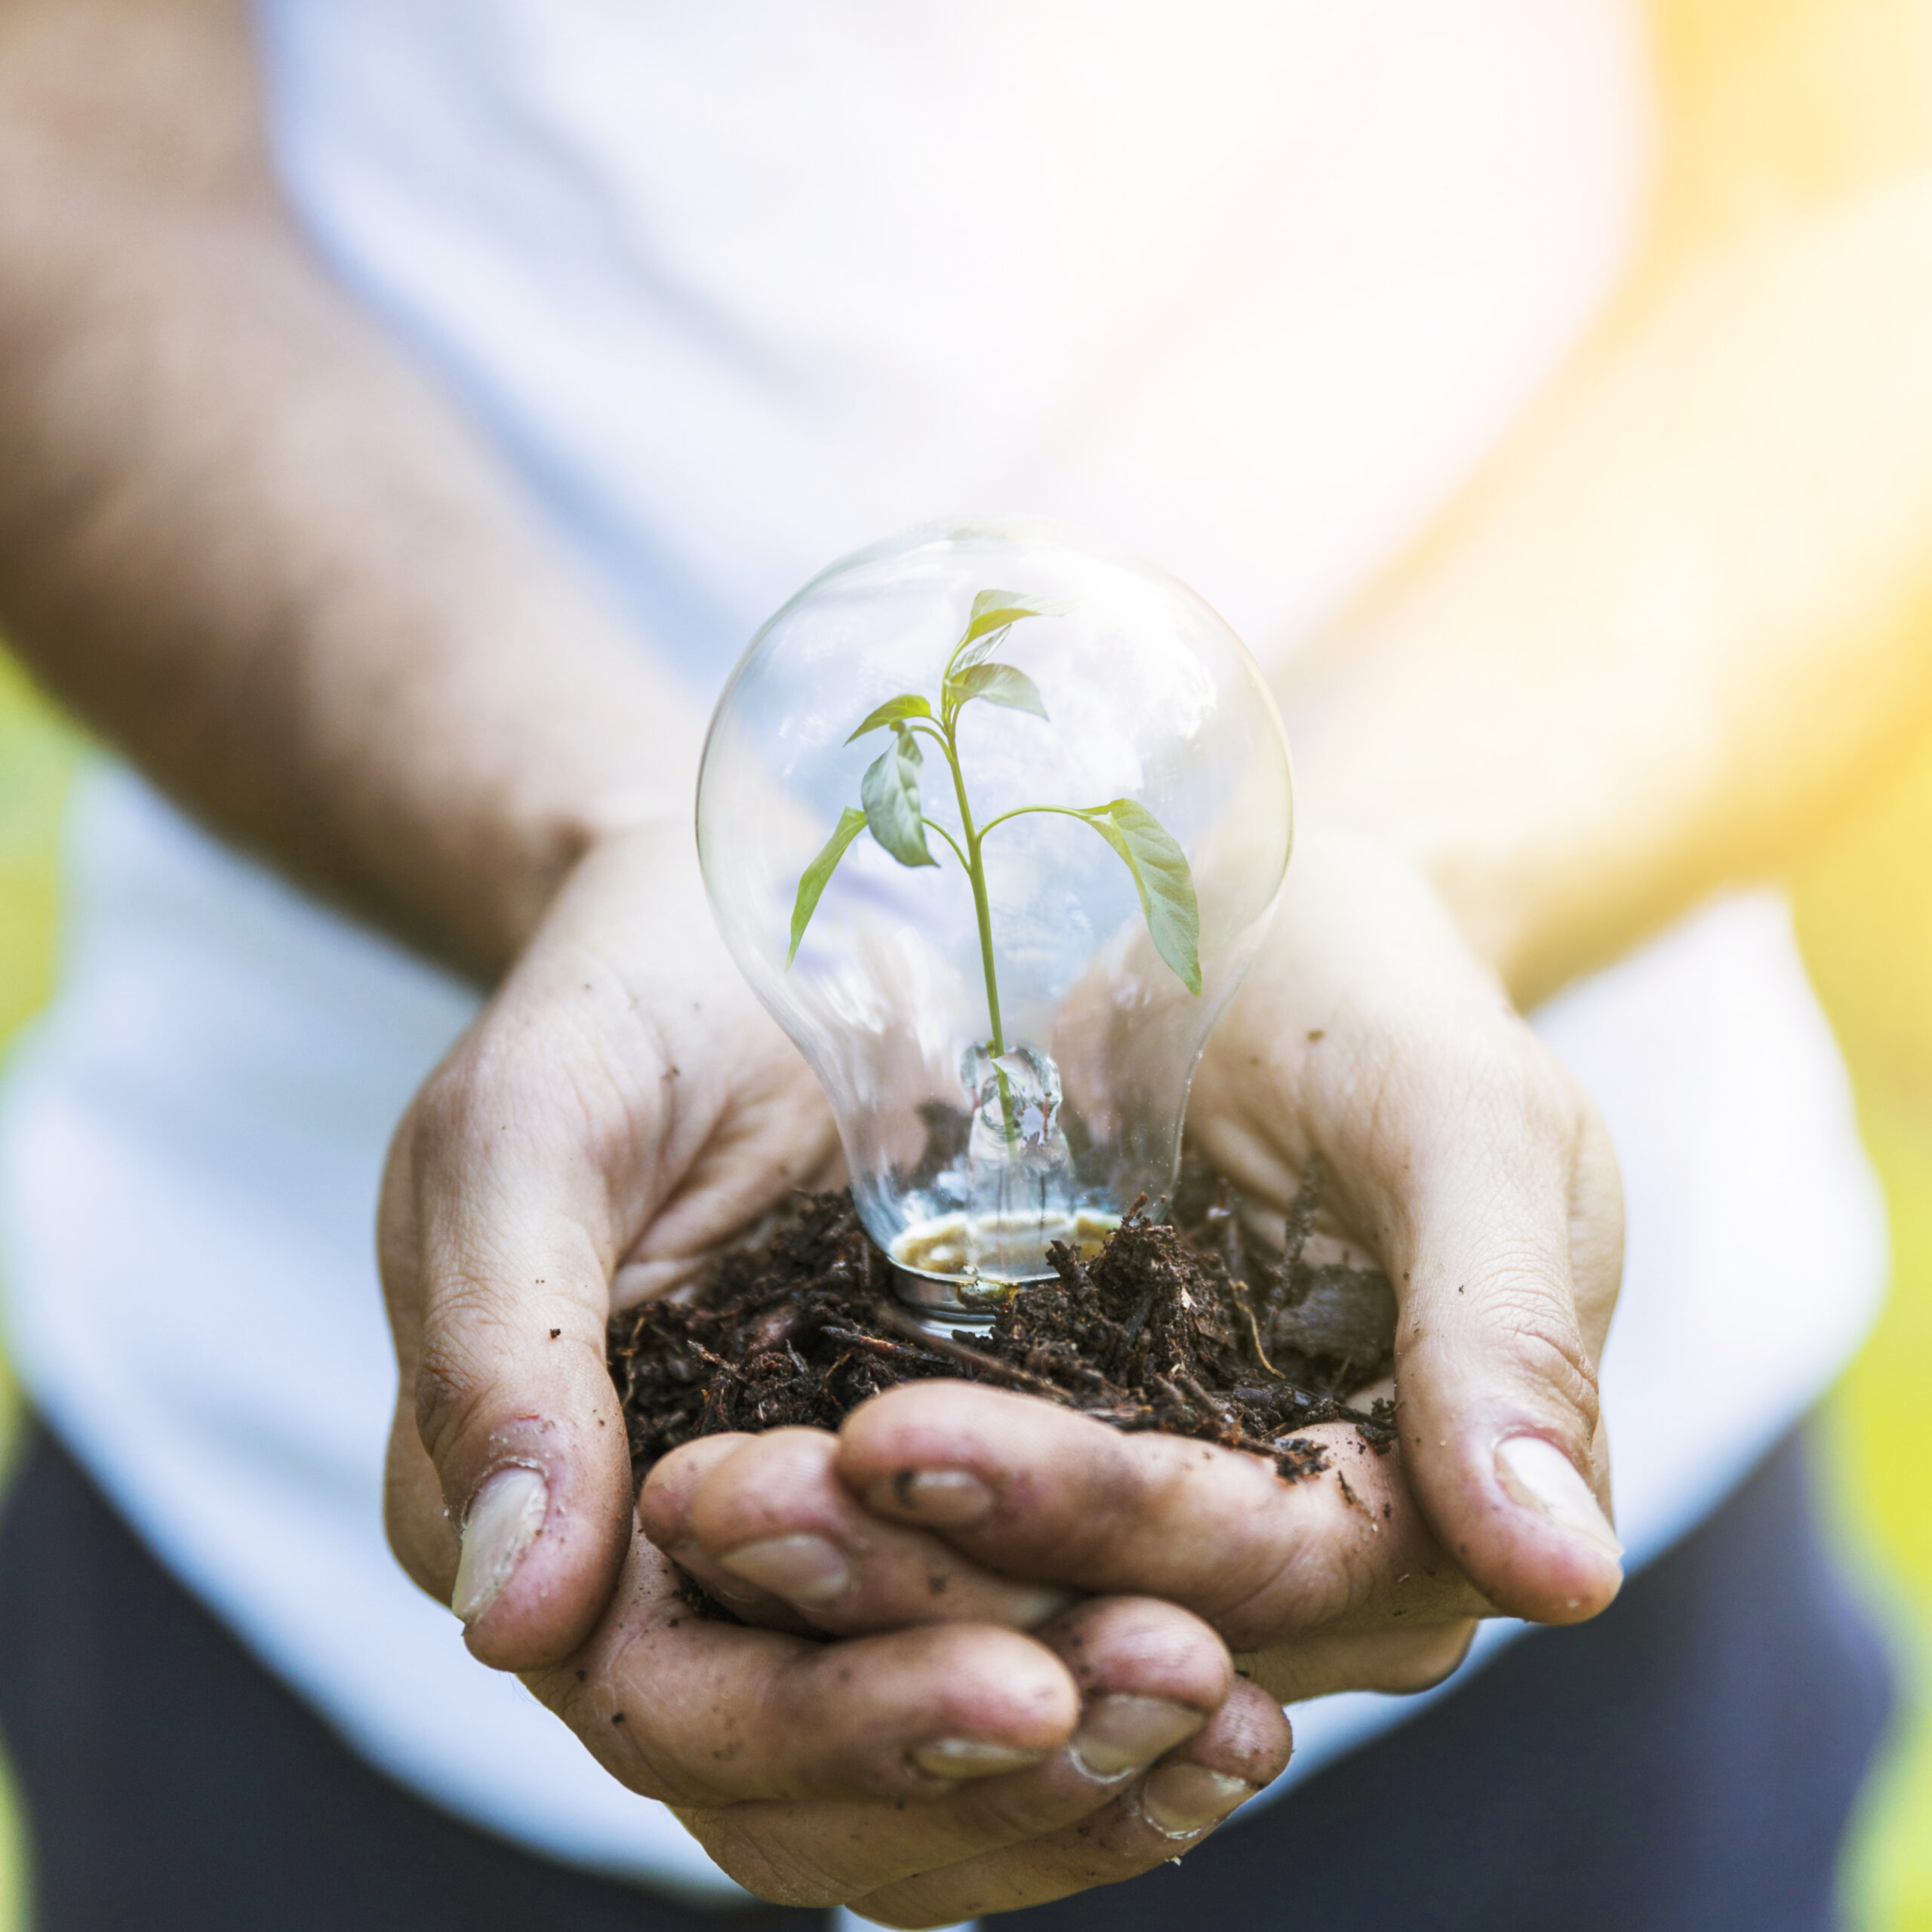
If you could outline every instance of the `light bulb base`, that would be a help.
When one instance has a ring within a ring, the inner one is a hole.
[[[921,1273],[894,1263],[891,1272],[897,1297],[927,1326],[941,1334],[954,1327],[990,1328],[1001,1307],[1023,1283],[984,1281]]]

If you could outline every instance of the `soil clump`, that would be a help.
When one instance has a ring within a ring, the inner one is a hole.
[[[712,1433],[801,1426],[831,1429],[870,1396],[905,1381],[949,1377],[1002,1386],[1056,1401],[1125,1431],[1161,1430],[1266,1456],[1287,1481],[1325,1468],[1323,1447],[1297,1432],[1336,1420],[1350,1423],[1379,1454],[1395,1441],[1394,1404],[1383,1399],[1358,1409],[1347,1398],[1388,1371],[1392,1355],[1396,1303],[1383,1274],[1337,1262],[1312,1266],[1303,1255],[1320,1204],[1321,1169],[1312,1162],[1277,1250],[1249,1231],[1229,1185],[1198,1171],[1184,1174],[1168,1226],[1131,1214],[1091,1260],[1058,1244],[1049,1252],[1057,1278],[1017,1290],[989,1328],[931,1334],[894,1297],[891,1263],[863,1230],[847,1192],[797,1196],[761,1244],[719,1257],[691,1293],[623,1311],[609,1325],[608,1359],[624,1411],[635,1480],[672,1447]]]

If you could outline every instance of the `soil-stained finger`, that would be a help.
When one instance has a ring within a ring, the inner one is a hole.
[[[1052,1403],[961,1383],[934,1383],[875,1397],[849,1417],[839,1437],[838,1475],[878,1516],[931,1527],[971,1555],[1019,1575],[1097,1593],[1152,1595],[1185,1604],[1211,1621],[1238,1648],[1256,1648],[1303,1629],[1378,1622],[1394,1614],[1435,1619],[1475,1614],[1484,1607],[1431,1535],[1404,1481],[1399,1452],[1376,1457],[1346,1425],[1309,1432],[1329,1444],[1331,1468],[1291,1484],[1260,1457],[1153,1432],[1128,1435]]]
[[[927,1872],[848,1902],[861,1916],[888,1926],[924,1927],[973,1919],[1043,1903],[1092,1887],[1120,1882],[1187,1852],[1286,1767],[1292,1743],[1287,1718],[1273,1701],[1251,1684],[1238,1682],[1214,1719],[1192,1739],[1168,1754],[1102,1810],[1027,1844]]]
[[[989,1626],[933,1626],[832,1644],[711,1620],[691,1610],[669,1560],[641,1539],[633,1547],[614,1603],[591,1641],[563,1665],[526,1676],[529,1687],[576,1732],[611,1774],[632,1789],[677,1804],[712,1806],[751,1801],[849,1798],[931,1801],[957,1791],[963,1779],[1011,1772],[1056,1752],[1075,1731],[1082,1702],[1074,1678],[1048,1647],[1020,1633]]]
[[[638,1521],[645,1535],[707,1592],[742,1620],[761,1628],[802,1632],[813,1627],[805,1617],[782,1599],[728,1572],[713,1561],[696,1541],[688,1526],[691,1501],[709,1472],[755,1438],[741,1432],[722,1432],[686,1444],[663,1457],[651,1469],[638,1498]]]
[[[664,1460],[647,1482],[639,1509],[648,1534],[704,1580],[721,1575],[727,1589],[753,1588],[783,1601],[818,1629],[841,1635],[942,1622],[989,1623],[1023,1629],[1035,1627],[1066,1607],[1073,1594],[1063,1589],[1000,1577],[929,1532],[884,1521],[860,1506],[836,1477],[837,1438],[825,1432],[789,1428],[753,1437],[734,1437],[728,1454],[696,1444]],[[699,1451],[706,1451],[701,1470],[693,1476]]]
[[[1155,1764],[1184,1755],[1195,1739],[1214,1726],[1230,1695],[1249,1696],[1221,1641],[1198,1619],[1172,1605],[1145,1600],[1115,1599],[1084,1601],[1039,1633],[1080,1679],[1086,1694],[1078,1728],[1065,1745],[1033,1768],[968,1782],[935,1804],[893,1809],[864,1804],[748,1804],[680,1815],[723,1868],[759,1895],[793,1905],[835,1904],[930,1869],[1029,1843],[1101,1811]],[[1275,1709],[1272,1721],[1284,1740],[1285,1727]]]
[[[1244,1675],[1278,1701],[1287,1705],[1349,1690],[1369,1690],[1384,1694],[1411,1695],[1432,1688],[1454,1672],[1466,1658],[1479,1624],[1468,1617],[1414,1626],[1407,1623],[1378,1630],[1322,1632],[1291,1640],[1267,1651],[1244,1654],[1238,1660]]]

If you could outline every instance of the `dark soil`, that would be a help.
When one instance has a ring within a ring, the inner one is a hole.
[[[1387,1371],[1392,1356],[1396,1304],[1381,1272],[1303,1258],[1320,1202],[1321,1172],[1312,1163],[1278,1251],[1247,1233],[1226,1184],[1196,1174],[1183,1177],[1171,1226],[1131,1215],[1091,1261],[1058,1244],[1050,1252],[1058,1278],[1016,1291],[990,1328],[931,1337],[893,1296],[891,1265],[859,1225],[848,1193],[800,1195],[763,1245],[721,1257],[691,1297],[646,1304],[617,1316],[609,1328],[609,1364],[622,1398],[636,1480],[670,1449],[711,1433],[803,1426],[831,1429],[870,1396],[900,1383],[943,1377],[994,1384],[1055,1401],[1126,1431],[1161,1430],[1266,1455],[1287,1481],[1324,1468],[1322,1446],[1297,1432],[1335,1420],[1350,1423],[1379,1454],[1395,1439],[1392,1403],[1351,1407],[1347,1397]]]

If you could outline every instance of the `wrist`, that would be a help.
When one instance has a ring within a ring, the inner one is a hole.
[[[457,737],[465,766],[441,791],[454,808],[435,814],[458,844],[426,884],[428,903],[441,903],[457,938],[461,962],[481,979],[494,981],[527,948],[573,878],[586,872],[635,863],[646,849],[667,864],[681,856],[697,874],[691,808],[703,720],[681,691],[665,687],[632,641],[595,637],[592,648],[552,652],[549,676],[490,703],[485,718]],[[461,808],[467,790],[474,808]]]
[[[521,955],[549,922],[574,882],[674,869],[682,848],[689,847],[692,875],[697,872],[688,811],[675,814],[666,801],[640,793],[627,797],[608,793],[594,800],[533,814],[517,835],[520,850],[502,869],[489,900],[493,962],[499,973]]]
[[[1507,995],[1491,954],[1470,939],[1463,912],[1445,891],[1423,856],[1395,835],[1303,814],[1282,899],[1261,964],[1262,971],[1291,975],[1304,988],[1325,987],[1336,999],[1352,998],[1354,977],[1380,986],[1392,979],[1414,981],[1415,997],[1431,1008],[1439,997],[1494,1000]]]

